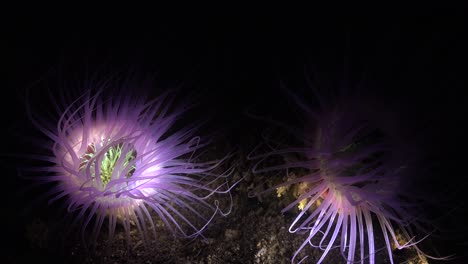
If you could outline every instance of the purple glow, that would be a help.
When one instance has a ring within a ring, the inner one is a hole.
[[[309,234],[292,258],[292,262],[303,262],[308,256],[299,259],[299,254],[307,245],[324,251],[317,263],[324,262],[329,251],[338,247],[346,263],[375,263],[375,254],[381,250],[387,250],[391,264],[393,262],[392,252],[393,247],[398,249],[413,248],[421,258],[445,259],[430,256],[422,252],[416,245],[422,240],[429,236],[431,231],[425,229],[427,222],[418,215],[419,210],[417,200],[403,188],[406,180],[410,179],[414,158],[412,152],[400,142],[398,136],[392,135],[386,120],[378,119],[384,118],[372,102],[350,96],[341,98],[335,102],[326,102],[324,98],[320,98],[319,103],[321,110],[317,111],[296,97],[296,102],[307,114],[309,122],[305,127],[304,147],[296,148],[273,149],[265,154],[251,155],[251,159],[260,159],[253,168],[254,173],[262,173],[280,170],[286,170],[287,177],[289,169],[300,168],[307,170],[305,175],[295,178],[265,191],[265,192],[296,184],[306,185],[297,200],[284,208],[283,213],[299,205],[302,209],[289,227],[289,233]],[[379,231],[385,241],[385,247],[376,248],[375,232]],[[275,157],[283,157],[284,164],[266,165]],[[303,157],[300,161],[288,161],[288,155]],[[426,233],[424,237],[415,237],[420,233]]]
[[[91,241],[95,241],[106,222],[110,241],[114,236],[116,226],[119,222],[124,227],[128,242],[130,242],[130,230],[136,225],[142,240],[146,242],[156,235],[152,212],[156,214],[169,230],[176,235],[190,238],[199,236],[217,214],[227,215],[231,211],[222,212],[216,200],[211,199],[214,194],[228,194],[232,186],[228,185],[227,178],[232,171],[232,167],[220,172],[221,165],[225,159],[201,162],[198,151],[208,144],[195,135],[197,124],[189,126],[170,132],[176,122],[187,109],[183,107],[173,108],[174,94],[166,93],[153,100],[123,92],[106,97],[100,92],[93,93],[91,89],[72,102],[64,101],[57,105],[59,117],[55,125],[51,125],[33,112],[29,111],[32,121],[52,142],[50,149],[52,155],[39,157],[52,165],[35,169],[42,173],[33,178],[36,182],[56,184],[49,194],[49,204],[64,197],[68,211],[74,214],[74,222],[80,223],[83,238],[87,228],[93,223]]]

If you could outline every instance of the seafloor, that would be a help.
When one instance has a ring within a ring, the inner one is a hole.
[[[107,264],[128,263],[142,264],[161,263],[203,263],[207,264],[224,263],[290,263],[295,250],[302,244],[307,235],[290,234],[287,229],[298,212],[296,208],[284,214],[280,211],[291,202],[291,198],[278,197],[274,191],[258,197],[248,196],[259,186],[270,187],[283,177],[277,176],[270,179],[250,173],[251,163],[245,159],[246,153],[239,151],[230,160],[236,163],[236,168],[231,178],[231,183],[245,177],[232,191],[233,211],[226,217],[219,215],[204,232],[202,237],[194,239],[184,239],[175,237],[164,227],[164,223],[154,216],[155,226],[158,239],[145,246],[138,234],[137,228],[133,226],[131,234],[131,243],[128,247],[122,226],[117,227],[116,235],[112,241],[106,240],[107,230],[105,225],[102,229],[100,238],[94,247],[88,249],[84,247],[78,231],[70,230],[67,221],[59,214],[43,211],[28,216],[21,234],[24,240],[24,254],[17,255],[11,263],[30,263],[34,261],[45,263],[103,263]],[[414,251],[407,249],[401,251],[394,251],[394,263],[428,263],[418,259]],[[323,251],[309,247],[301,253],[301,257],[308,256],[304,263],[316,263]],[[333,249],[323,263],[345,263],[339,249]],[[376,256],[376,264],[390,263],[386,250],[381,250]],[[229,146],[212,149],[211,154],[217,151],[225,153]],[[382,235],[377,232],[376,237],[377,244],[382,244]],[[220,198],[220,205],[229,201],[229,197]]]

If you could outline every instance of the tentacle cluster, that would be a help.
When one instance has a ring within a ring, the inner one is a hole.
[[[217,213],[228,214],[230,209],[224,212],[219,208],[219,203],[210,199],[214,194],[229,194],[230,188],[227,179],[234,168],[222,169],[222,164],[228,157],[213,161],[203,162],[197,153],[209,143],[195,135],[197,124],[174,130],[175,121],[188,109],[183,107],[174,107],[174,94],[168,92],[153,100],[148,100],[143,96],[134,96],[125,92],[113,96],[105,97],[99,92],[89,90],[72,102],[64,102],[56,105],[60,116],[55,126],[51,126],[32,111],[28,111],[32,121],[53,143],[51,147],[51,155],[38,157],[52,164],[48,167],[36,168],[43,173],[34,177],[35,181],[43,183],[54,183],[53,189],[47,194],[50,202],[65,199],[68,211],[74,213],[75,224],[80,222],[83,238],[90,223],[94,222],[92,229],[92,241],[96,240],[100,231],[107,222],[109,238],[113,239],[117,223],[122,223],[129,242],[131,229],[135,224],[142,239],[147,242],[152,236],[156,237],[153,216],[153,211],[174,234],[186,237],[199,236]],[[67,105],[63,109],[59,105]]]
[[[289,232],[308,235],[291,260],[302,262],[306,257],[298,259],[300,253],[308,245],[324,251],[317,263],[322,263],[332,248],[339,248],[347,263],[375,263],[375,254],[382,249],[387,249],[391,263],[393,263],[392,251],[394,247],[400,249],[413,247],[421,257],[435,258],[422,252],[416,244],[429,235],[431,231],[426,229],[425,221],[419,217],[418,200],[404,191],[403,184],[414,161],[397,142],[387,135],[385,130],[372,119],[372,114],[362,110],[361,104],[366,102],[338,100],[334,102],[326,102],[323,98],[319,98],[319,110],[314,109],[295,97],[297,103],[304,111],[309,120],[301,139],[305,146],[296,148],[268,146],[270,150],[260,154],[258,149],[254,150],[249,158],[257,161],[253,169],[254,173],[264,173],[281,170],[289,171],[299,168],[307,173],[303,176],[291,179],[279,185],[258,194],[275,190],[283,192],[287,186],[301,184],[301,192],[295,201],[285,208],[283,212],[288,211],[299,205],[301,210],[289,227]],[[375,236],[377,222],[385,243],[383,248],[377,247]],[[421,231],[427,234],[423,239],[416,240],[416,231]],[[272,160],[277,160],[281,156],[284,163],[272,165]],[[300,161],[290,161],[290,155],[302,157]]]

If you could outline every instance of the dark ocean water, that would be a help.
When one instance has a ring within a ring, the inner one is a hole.
[[[361,89],[378,95],[405,117],[401,124],[414,127],[416,134],[428,139],[420,148],[435,160],[427,177],[419,187],[438,194],[446,191],[447,199],[442,206],[427,209],[431,218],[451,211],[440,224],[450,230],[432,242],[445,254],[454,253],[461,258],[466,241],[466,207],[464,193],[466,177],[465,159],[466,153],[466,106],[468,44],[466,19],[461,14],[430,11],[419,15],[401,13],[392,17],[333,14],[328,16],[303,15],[279,16],[237,15],[186,16],[182,19],[169,19],[164,16],[151,19],[114,22],[104,17],[82,22],[71,17],[40,19],[33,17],[18,18],[7,28],[6,71],[1,108],[3,145],[1,163],[5,185],[3,225],[7,240],[7,262],[14,263],[36,259],[60,263],[64,260],[114,263],[148,261],[174,263],[194,254],[201,257],[186,259],[216,263],[279,263],[287,261],[300,241],[286,232],[274,229],[287,224],[288,216],[282,216],[274,194],[264,203],[246,197],[248,184],[262,182],[266,179],[249,180],[235,195],[239,199],[235,205],[242,206],[231,219],[220,220],[220,226],[208,231],[214,241],[204,254],[202,241],[192,247],[167,239],[165,244],[180,251],[157,251],[170,257],[158,260],[155,254],[119,257],[103,260],[103,254],[86,258],[75,254],[84,254],[82,250],[66,246],[59,252],[60,244],[31,246],[27,233],[33,227],[38,237],[45,230],[51,229],[56,221],[56,208],[39,205],[28,211],[24,211],[42,190],[33,190],[21,193],[26,184],[18,179],[16,168],[28,165],[25,159],[11,154],[30,153],[34,146],[26,143],[28,138],[40,136],[25,116],[25,90],[32,89],[39,95],[34,99],[35,103],[48,102],[46,90],[67,89],[63,84],[69,82],[73,84],[88,72],[103,75],[136,73],[136,77],[153,77],[160,91],[179,87],[180,92],[198,103],[187,119],[203,117],[209,121],[203,132],[217,135],[223,150],[235,149],[246,155],[261,138],[261,133],[269,126],[260,120],[252,119],[247,113],[298,124],[297,110],[285,94],[282,85],[298,94],[307,95],[311,92],[305,77],[311,77],[316,85],[327,91],[338,88],[353,91]],[[274,249],[283,258],[278,261],[260,257],[260,249],[275,245],[266,239],[278,231],[278,244],[284,243],[286,250]],[[259,222],[269,223],[252,230],[247,228]],[[238,173],[247,173],[249,167],[247,163]],[[464,263],[457,258],[451,263]]]

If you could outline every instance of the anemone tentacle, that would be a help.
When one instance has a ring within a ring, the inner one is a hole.
[[[30,169],[36,173],[33,180],[41,184],[52,183],[53,187],[48,194],[49,203],[64,201],[68,212],[73,213],[74,225],[80,221],[82,236],[90,226],[91,234],[91,242],[96,241],[103,227],[107,225],[109,240],[114,237],[117,224],[121,223],[130,239],[129,232],[135,226],[143,241],[147,242],[151,236],[156,237],[154,220],[152,212],[175,234],[184,237],[198,237],[218,213],[226,215],[231,211],[223,212],[219,207],[219,203],[210,199],[216,194],[226,194],[230,196],[230,191],[236,183],[230,186],[227,181],[233,171],[232,167],[223,171],[222,167],[229,156],[213,161],[203,161],[198,154],[208,145],[209,140],[202,140],[196,133],[199,123],[174,130],[177,120],[189,109],[184,106],[175,107],[175,96],[169,92],[164,93],[155,99],[147,100],[145,96],[137,96],[123,89],[107,97],[103,88],[97,91],[91,88],[72,101],[56,100],[55,108],[58,112],[57,124],[51,127],[50,122],[28,107],[28,114],[34,125],[51,140],[49,150],[52,154],[37,155],[38,159],[50,162],[51,165]]]
[[[412,248],[422,257],[438,259],[447,259],[428,255],[419,249],[418,244],[430,235],[418,215],[419,201],[402,187],[409,176],[407,170],[415,164],[414,159],[419,158],[406,154],[411,152],[382,126],[379,119],[361,106],[367,102],[351,95],[339,97],[334,101],[320,97],[318,109],[308,105],[297,96],[290,92],[294,101],[304,113],[309,124],[305,124],[300,140],[304,145],[289,147],[275,147],[265,142],[267,150],[259,154],[260,145],[249,154],[248,159],[256,161],[252,169],[253,173],[267,173],[277,171],[285,171],[288,178],[288,171],[298,169],[304,174],[256,194],[258,195],[277,189],[301,184],[307,186],[299,191],[294,202],[285,207],[281,212],[286,212],[298,206],[300,211],[289,226],[289,233],[309,234],[292,257],[292,262],[303,263],[307,257],[298,258],[300,254],[308,245],[323,251],[317,263],[322,263],[331,249],[338,248],[346,263],[375,263],[375,254],[381,250],[386,250],[391,263],[393,263],[393,247],[397,249]],[[382,234],[385,246],[376,248],[376,233]],[[287,159],[288,155],[301,158],[292,161]],[[397,233],[403,238],[403,242],[397,238]],[[422,238],[415,235],[423,233]],[[286,127],[289,132],[292,127]],[[282,157],[283,162],[277,160]],[[296,132],[291,135],[301,134]]]

